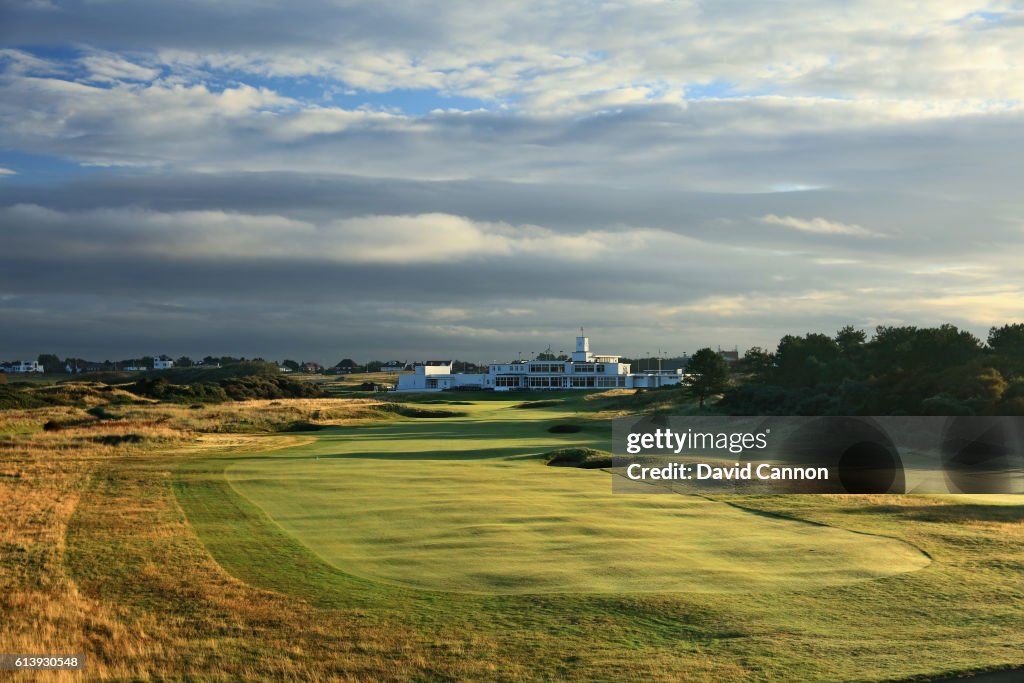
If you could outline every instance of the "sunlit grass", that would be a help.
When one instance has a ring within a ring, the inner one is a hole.
[[[538,505],[496,500],[493,512],[479,504],[480,523],[514,527],[510,515],[524,516],[537,532],[571,543],[587,541],[581,529],[602,528],[607,536],[633,531],[633,520],[585,516],[572,531],[559,532],[554,517],[600,503],[598,492],[564,502],[564,495],[602,473],[545,468],[539,458],[554,448],[575,443],[607,449],[608,427],[588,420],[605,402],[572,398],[557,409],[505,411],[493,396],[474,406],[452,406],[488,423],[486,430],[448,419],[412,421],[374,407],[374,400],[261,401],[196,409],[147,403],[104,406],[103,418],[77,407],[0,412],[0,642],[3,651],[84,653],[88,668],[81,674],[37,674],[32,680],[411,680],[885,680],[1024,664],[1020,635],[1024,630],[1024,509],[1019,505],[916,496],[778,496],[722,498],[742,520],[792,518],[786,529],[824,523],[843,536],[890,537],[928,553],[933,562],[920,570],[808,589],[709,592],[475,593],[415,587],[415,581],[374,578],[326,562],[228,485],[224,470],[273,460],[308,468],[359,465],[345,439],[364,430],[357,450],[400,462],[424,463],[423,452],[402,455],[429,424],[450,458],[430,465],[455,465],[452,476],[470,476],[472,465],[533,472],[556,488],[525,491]],[[426,534],[445,527],[456,543],[464,543],[457,521],[440,509],[435,526],[420,512],[408,509]],[[772,526],[731,524],[705,536],[721,548],[727,533],[739,539]],[[689,509],[710,523],[723,505],[709,503]],[[572,422],[583,426],[578,434],[552,435],[546,427]],[[305,434],[281,433],[298,421],[327,427]],[[780,568],[793,553],[783,544],[772,560]],[[362,501],[370,514],[374,502],[368,494]]]
[[[748,514],[734,507],[691,496],[612,494],[609,473],[571,468],[552,469],[530,456],[567,443],[594,443],[593,432],[554,436],[544,429],[548,412],[522,410],[521,404],[493,402],[473,408],[471,418],[411,421],[323,432],[310,444],[265,458],[244,459],[227,469],[229,482],[273,519],[329,563],[359,576],[412,587],[454,591],[510,593],[553,592],[704,592],[804,590],[921,569],[930,562],[918,549],[893,539],[854,534],[840,529]]]

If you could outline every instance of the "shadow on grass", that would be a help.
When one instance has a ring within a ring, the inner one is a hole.
[[[498,460],[527,460],[543,458],[551,450],[550,446],[525,447],[515,447],[493,448],[462,451],[439,450],[395,452],[352,452],[338,453],[324,452],[287,455],[283,452],[271,455],[244,455],[228,456],[218,459],[225,462],[242,462],[252,460],[266,461],[273,460],[287,461],[330,460],[382,460],[405,461],[469,461],[493,459]]]
[[[871,515],[882,516],[891,515],[915,521],[939,523],[946,523],[962,521],[976,521],[1002,523],[1024,521],[1024,496],[1022,496],[1022,505],[1012,505],[958,504],[918,506],[876,506],[861,508],[847,508],[842,511],[847,514]]]
[[[439,422],[423,422],[382,425],[351,425],[327,426],[317,432],[317,437],[322,440],[336,438],[355,437],[362,440],[389,440],[442,438],[447,439],[486,439],[518,437],[545,436],[551,432],[551,428],[564,424],[564,418],[540,421],[512,420],[460,420],[446,419]],[[579,432],[604,432],[611,435],[611,423],[578,419]]]

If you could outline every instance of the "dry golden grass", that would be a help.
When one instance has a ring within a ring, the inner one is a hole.
[[[0,411],[0,508],[0,593],[0,611],[8,617],[0,621],[0,650],[9,653],[81,654],[90,651],[89,634],[101,634],[109,646],[129,657],[141,648],[137,633],[130,632],[108,607],[84,596],[64,570],[65,531],[95,464],[130,451],[182,440],[185,436],[164,425],[102,422],[75,408],[51,408],[26,411]],[[129,433],[142,435],[143,440],[132,444],[103,443],[96,438],[124,436]],[[99,660],[90,669],[90,676],[129,675],[126,670],[112,671]],[[73,422],[81,421],[83,425],[57,431],[43,431],[41,426],[50,421]],[[38,672],[36,680],[55,680],[82,675],[57,672]]]
[[[349,424],[364,420],[385,417],[387,413],[379,409],[383,402],[372,399],[324,399],[253,400],[215,404],[154,404],[138,403],[109,405],[104,408],[104,414],[116,419],[136,423],[159,423],[175,430],[205,434],[214,433],[272,433],[309,425],[332,425]]]
[[[159,467],[164,481],[175,461],[203,451],[264,450],[300,444],[309,437],[199,433],[220,431],[225,423],[282,424],[300,420],[340,423],[373,414],[371,401],[295,400],[286,402],[255,401],[194,410],[179,406],[157,405],[108,406],[117,419],[99,419],[76,407],[0,411],[0,606],[0,652],[32,654],[85,654],[87,663],[83,672],[35,672],[32,680],[147,679],[169,672],[199,671],[203,679],[275,678],[291,680],[358,679],[360,656],[334,642],[338,634],[360,630],[324,617],[303,602],[249,587],[225,574],[201,547],[166,485],[153,490],[127,466],[125,480],[78,512],[78,516],[101,515],[124,533],[123,541],[145,547],[147,556],[132,577],[167,599],[190,602],[192,614],[175,614],[160,608],[140,611],[123,602],[95,599],[96,592],[81,590],[81,577],[72,577],[67,568],[66,534],[84,492],[94,485],[93,474],[115,479],[122,463]],[[412,674],[416,668],[393,667],[385,658],[408,647],[399,628],[359,638],[363,666],[378,672],[392,670],[396,680]],[[266,657],[239,656],[255,635]],[[337,667],[342,655],[348,674],[335,678],[324,661]],[[329,643],[332,655],[323,659],[308,656]],[[223,650],[224,661],[201,661],[215,656]],[[62,425],[58,429],[44,430],[46,423]],[[0,673],[0,678],[23,674]]]
[[[628,396],[634,395],[637,391],[636,389],[609,389],[611,390],[593,393],[587,393],[584,398],[584,400],[590,401]]]

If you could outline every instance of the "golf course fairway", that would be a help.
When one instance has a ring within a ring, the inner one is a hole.
[[[576,434],[551,434],[546,429],[558,420],[573,421],[571,411],[516,409],[513,402],[492,400],[448,407],[463,414],[447,418],[410,418],[363,426],[338,426],[315,432],[311,443],[266,455],[236,459],[224,472],[232,488],[325,562],[346,573],[380,583],[428,590],[479,593],[596,593],[677,592],[706,593],[809,590],[915,571],[930,564],[926,554],[899,540],[761,514],[698,496],[612,494],[608,471],[546,467],[540,456],[553,449],[573,445],[605,447],[608,435],[601,423],[592,423]]]

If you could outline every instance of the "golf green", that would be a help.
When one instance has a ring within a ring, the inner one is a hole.
[[[604,471],[546,467],[536,455],[568,444],[593,445],[602,441],[601,434],[552,435],[545,430],[558,412],[514,409],[509,402],[490,401],[460,408],[467,417],[407,420],[365,427],[341,427],[318,433],[315,443],[267,456],[240,460],[225,471],[232,486],[324,561],[350,574],[390,584],[424,589],[489,593],[531,593],[712,592],[806,590],[917,570],[929,564],[928,558],[916,548],[893,539],[756,514],[701,497],[664,494],[640,495],[612,494],[610,475]]]

